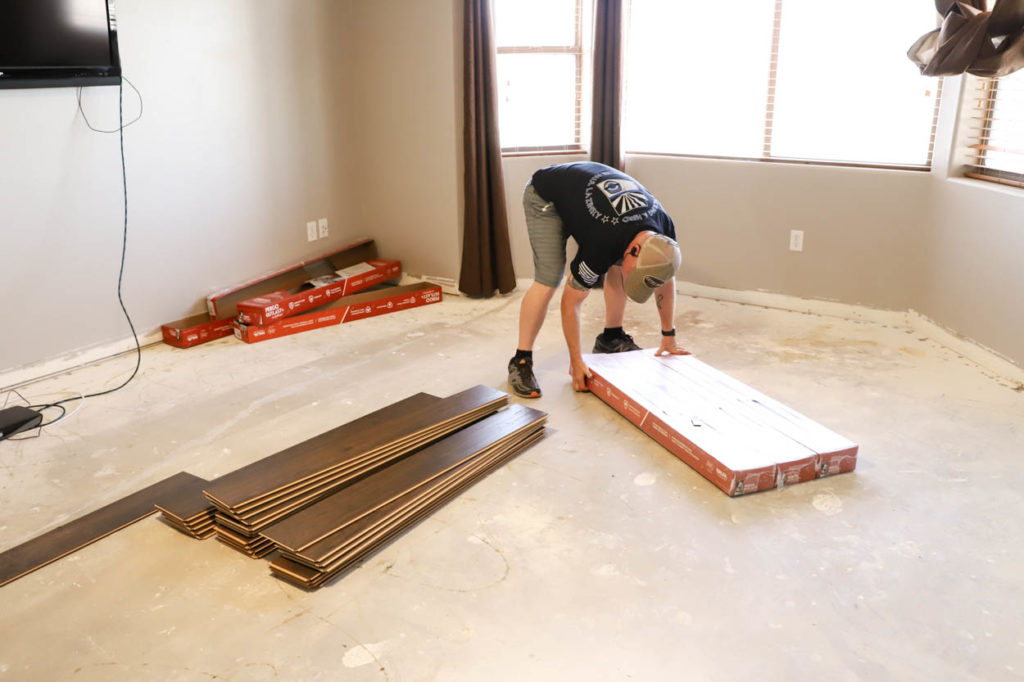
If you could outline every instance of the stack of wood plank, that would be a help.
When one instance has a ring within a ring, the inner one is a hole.
[[[256,559],[280,549],[285,553],[272,564],[272,573],[305,587],[319,587],[542,437],[546,413],[515,405],[508,407],[508,394],[479,385],[443,399],[421,392],[209,482],[185,471],[0,554],[0,586],[160,510],[165,523],[194,538],[205,539],[215,534],[221,542]],[[277,537],[288,545],[280,548]]]
[[[401,460],[268,528],[261,534],[280,548],[281,556],[270,562],[273,575],[307,588],[319,587],[337,575],[542,437],[546,414],[520,405],[513,405]]]
[[[214,480],[203,491],[216,510],[216,531],[219,540],[253,557],[263,556],[274,548],[259,532],[322,498],[425,445],[496,411],[508,403],[508,395],[489,387],[477,386],[443,399],[420,393],[317,436]]]
[[[805,416],[691,356],[655,356],[651,349],[625,353],[584,356],[593,376],[588,385],[591,391],[726,493],[734,496],[811,480],[818,477],[855,470],[858,445]]]
[[[164,521],[181,532],[198,539],[204,539],[215,535],[215,510],[205,497],[201,490],[197,488],[187,495],[182,495],[175,499],[155,502],[155,507],[159,510]]]

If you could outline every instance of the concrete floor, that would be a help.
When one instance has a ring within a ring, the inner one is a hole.
[[[859,467],[850,474],[731,500],[592,396],[572,393],[556,310],[550,314],[535,357],[545,396],[531,404],[550,413],[548,437],[324,590],[308,594],[272,578],[265,563],[180,535],[152,517],[0,590],[0,680],[301,680],[401,681],[560,680],[1024,680],[1024,513],[1024,392],[915,333],[864,323],[681,297],[677,324],[681,342],[705,360],[861,444]],[[5,549],[182,469],[212,478],[420,390],[446,395],[478,383],[504,388],[506,362],[513,349],[519,294],[487,302],[451,297],[439,305],[250,346],[227,339],[183,352],[163,345],[145,349],[141,373],[127,388],[87,404],[38,439],[0,443],[0,549]],[[121,357],[22,389],[32,401],[116,385],[133,359]],[[657,342],[655,310],[632,305],[626,324],[647,347]],[[592,296],[584,311],[587,337],[599,331],[601,302]]]

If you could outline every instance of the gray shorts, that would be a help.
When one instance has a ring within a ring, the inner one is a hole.
[[[528,183],[523,193],[523,204],[528,233],[534,261],[534,280],[543,285],[556,288],[560,283],[565,270],[568,234],[560,217],[557,212],[553,203],[546,201],[536,193],[531,183]],[[574,279],[570,277],[570,285],[580,288]]]

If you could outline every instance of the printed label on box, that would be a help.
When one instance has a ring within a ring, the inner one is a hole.
[[[367,262],[364,262],[341,269],[335,271],[338,276],[336,279],[343,279],[374,271],[376,267]]]

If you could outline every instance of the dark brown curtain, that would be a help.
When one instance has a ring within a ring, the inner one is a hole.
[[[594,82],[593,95],[592,131],[590,159],[619,169],[623,168],[620,139],[622,96],[623,15],[622,0],[597,0],[595,7],[595,33],[593,75]]]
[[[991,11],[985,11],[986,0],[935,0],[936,9],[943,18],[941,27],[922,36],[908,51],[909,58],[917,64],[925,76],[959,75],[965,72],[982,77],[994,77],[1005,76],[1024,67],[1024,0],[998,0]]]
[[[491,16],[490,0],[464,0],[464,187],[465,195],[463,248],[459,290],[472,297],[491,297],[497,291],[506,293],[514,289],[516,284],[509,239],[498,123],[496,76],[496,57]]]

